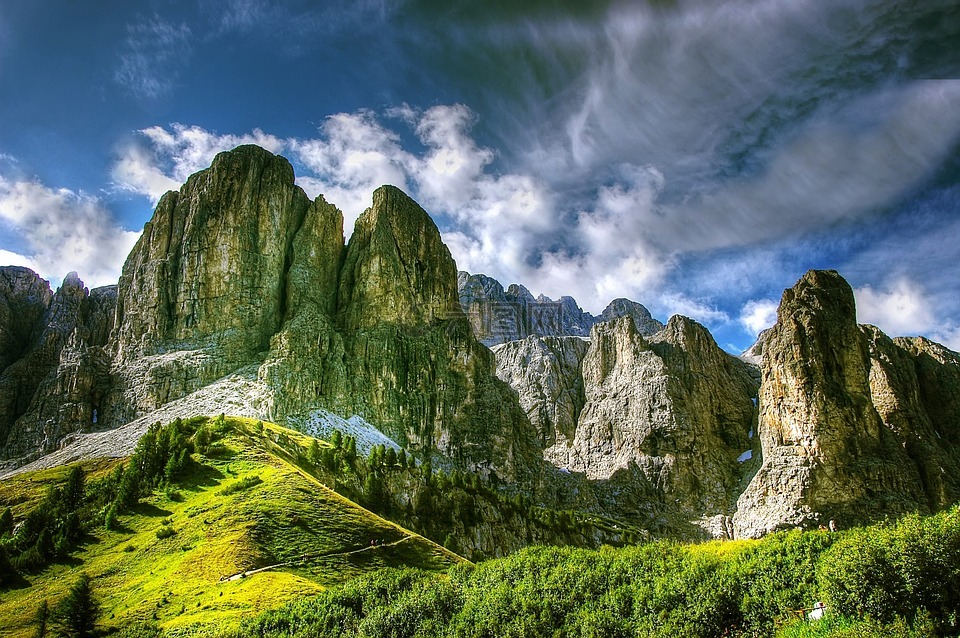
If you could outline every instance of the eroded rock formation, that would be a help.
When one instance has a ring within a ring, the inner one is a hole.
[[[89,430],[97,424],[104,393],[109,386],[108,375],[109,360],[105,350],[116,307],[116,286],[111,286],[88,291],[75,273],[69,273],[56,293],[51,294],[48,283],[24,268],[0,268],[0,317],[3,321],[0,331],[0,361],[4,363],[0,376],[0,444],[6,464],[24,462],[52,449],[71,433]]]
[[[853,291],[835,271],[810,271],[792,288],[784,292],[775,326],[765,333],[762,344],[759,434],[762,450],[762,464],[738,502],[734,523],[737,535],[755,536],[783,526],[810,526],[836,520],[845,526],[875,519],[881,512],[893,516],[904,512],[937,510],[957,498],[956,400],[960,368],[956,354],[922,339],[890,339],[873,326],[857,326]]]

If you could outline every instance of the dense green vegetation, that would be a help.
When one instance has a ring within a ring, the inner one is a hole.
[[[759,542],[715,542],[692,546],[660,541],[636,547],[595,551],[567,548],[529,548],[504,559],[453,568],[446,577],[413,570],[392,570],[365,576],[315,597],[267,612],[242,628],[246,636],[458,636],[468,637],[551,636],[661,636],[665,637],[778,636],[794,638],[833,636],[955,636],[960,630],[960,510],[956,509],[931,517],[910,516],[901,522],[838,533],[797,531],[775,534]],[[829,610],[824,620],[812,622],[792,618],[821,599]]]

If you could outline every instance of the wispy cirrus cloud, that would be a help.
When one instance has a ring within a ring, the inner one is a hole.
[[[114,73],[114,80],[137,98],[151,100],[166,96],[172,91],[178,80],[178,76],[190,57],[192,49],[191,41],[193,35],[190,27],[183,23],[175,24],[164,20],[157,15],[127,26],[127,32]]]

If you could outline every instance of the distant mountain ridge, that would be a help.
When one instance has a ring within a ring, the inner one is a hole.
[[[614,299],[598,317],[583,311],[572,296],[563,296],[557,301],[543,295],[536,297],[522,284],[511,284],[506,290],[498,280],[483,274],[471,274],[461,270],[458,274],[458,290],[460,302],[469,319],[475,335],[485,345],[491,346],[532,336],[570,336],[589,337],[591,329],[598,322],[611,320],[624,316],[632,317],[638,331],[645,335],[652,335],[664,327],[642,304],[623,298]]]

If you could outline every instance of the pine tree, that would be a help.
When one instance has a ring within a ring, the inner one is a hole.
[[[343,441],[343,437],[342,433],[338,430],[334,430],[331,436],[331,442],[334,447],[339,449],[342,445]]]
[[[64,634],[73,638],[93,638],[96,634],[96,623],[100,610],[99,605],[93,594],[90,577],[86,574],[82,574],[69,591],[67,595],[58,606],[57,613],[57,620]]]
[[[407,469],[408,464],[406,452],[403,450],[405,449],[400,449],[400,450],[397,454],[397,460],[401,468]]]
[[[12,533],[14,526],[12,512],[10,507],[6,507],[0,515],[0,537]]]
[[[132,462],[124,473],[118,489],[116,501],[120,508],[127,508],[132,507],[139,502],[140,494],[140,470]]]
[[[45,598],[38,607],[34,617],[34,622],[36,626],[35,638],[44,638],[47,632],[47,627],[49,620],[50,612],[48,603]]]
[[[397,454],[393,447],[389,447],[385,449],[384,458],[384,464],[389,468],[393,468],[397,463]]]
[[[430,485],[432,478],[433,473],[432,462],[429,456],[423,461],[423,463],[421,468],[422,472],[423,482],[426,485]]]
[[[64,504],[68,512],[75,512],[81,508],[85,494],[85,475],[83,470],[79,465],[75,465],[70,471],[63,494]]]
[[[0,546],[0,587],[12,584],[18,580],[19,576],[16,570],[10,561],[6,549],[2,546]]]
[[[317,440],[313,439],[310,444],[307,455],[308,459],[311,464],[315,466],[319,465],[321,460],[321,456],[319,444]]]
[[[385,502],[383,486],[379,478],[372,472],[366,476],[363,488],[364,498],[367,507],[374,511],[381,512],[385,509]]]

